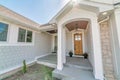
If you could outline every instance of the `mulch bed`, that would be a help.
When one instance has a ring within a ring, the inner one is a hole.
[[[33,65],[27,68],[27,71],[24,75],[22,71],[18,71],[18,72],[2,80],[44,80],[45,75],[43,69],[42,70],[42,65],[36,64]],[[52,68],[47,68],[53,70],[55,69]],[[55,79],[53,80],[57,80],[59,79]]]

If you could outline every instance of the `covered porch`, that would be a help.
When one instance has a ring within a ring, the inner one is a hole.
[[[79,2],[73,2],[71,1],[67,4],[66,5],[49,23],[41,26],[40,29],[49,34],[52,35],[52,47],[51,45],[52,52],[56,52],[56,54],[43,57],[45,58],[39,58],[38,61],[43,60],[49,64],[50,61],[53,65],[50,65],[56,68],[56,72],[57,70],[61,72],[62,70],[64,73],[64,70],[68,65],[71,69],[71,67],[75,69],[76,69],[77,67],[78,71],[82,69],[82,70],[84,69],[88,71],[91,71],[91,74],[93,74],[95,79],[102,80],[104,79],[103,66],[102,59],[101,44],[100,33],[100,29],[99,22],[105,18],[106,18],[106,16],[102,17],[100,16],[103,16],[102,13],[106,8],[106,11],[112,8],[110,7],[112,6],[105,6],[105,9],[104,8],[100,6],[104,6],[103,4],[91,3],[87,4],[86,5],[84,1],[81,1],[75,0]],[[84,60],[82,56],[83,54],[87,53],[89,57],[88,58],[87,60]],[[68,57],[70,50],[73,54],[73,56],[72,58]],[[51,61],[48,60],[51,59]],[[108,15],[110,15],[109,13]],[[68,67],[67,69],[69,69]],[[86,80],[85,78],[84,80]],[[92,5],[93,4],[95,5]],[[69,75],[69,72],[68,73]]]
[[[81,10],[74,8],[71,11],[72,19],[70,15],[67,16],[61,20],[59,24],[52,24],[51,26],[55,25],[53,26],[57,29],[52,29],[52,30],[47,28],[47,32],[50,34],[52,34],[52,47],[51,45],[52,52],[56,52],[55,53],[47,56],[42,57],[37,60],[37,63],[46,65],[52,67],[56,68],[54,72],[55,74],[54,76],[58,78],[61,75],[60,79],[64,79],[62,78],[66,76],[65,75],[70,77],[69,71],[72,72],[72,70],[76,71],[74,73],[74,74],[78,75],[76,76],[77,78],[75,78],[75,76],[72,76],[74,79],[72,80],[76,80],[81,76],[76,74],[82,74],[82,76],[81,77],[85,79],[82,80],[86,80],[86,79],[85,75],[90,76],[88,77],[93,78],[91,80],[97,79],[102,80],[103,78],[102,62],[101,53],[100,39],[99,26],[97,20],[97,16],[93,13],[91,15],[91,12]],[[87,53],[89,57],[88,58],[86,61],[83,57],[83,56],[86,52]],[[69,56],[68,58],[70,50],[73,54],[73,56],[71,59]],[[93,15],[96,16],[96,17],[91,16]],[[76,16],[73,14],[77,14]],[[79,13],[74,13],[77,12]],[[87,17],[85,16],[88,15]],[[82,13],[82,17],[81,15]],[[68,78],[67,80],[69,80]],[[81,16],[78,16],[79,15]],[[81,73],[82,72],[84,73]],[[84,74],[84,77],[83,76]]]
[[[66,64],[63,65],[79,68],[82,69],[91,70],[92,72],[92,67],[88,59],[84,59],[84,57],[72,57],[66,56]],[[41,64],[55,68],[57,68],[57,55],[55,53],[51,53],[51,54],[45,56],[37,59],[37,63]]]
[[[91,80],[95,80],[93,75],[92,72],[93,72],[92,67],[88,59],[84,59],[84,57],[72,57],[66,56],[66,64],[64,64],[64,67],[62,71],[61,71],[55,68],[57,68],[57,55],[55,53],[51,53],[51,54],[45,56],[37,59],[37,63],[40,64],[54,68],[56,69],[53,71],[53,77],[56,77],[63,80],[78,80],[76,79],[83,80],[87,80],[87,79]]]

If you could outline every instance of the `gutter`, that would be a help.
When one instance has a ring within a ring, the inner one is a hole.
[[[58,24],[54,23],[47,23],[39,26],[40,27],[50,26],[54,26]]]
[[[0,18],[7,21],[15,24],[20,25],[24,27],[32,29],[38,31],[38,30],[37,26],[32,26],[28,24],[24,23],[12,18],[1,13],[0,14]]]
[[[98,22],[99,24],[108,20],[109,20],[109,16],[106,16],[108,17]]]
[[[113,7],[120,8],[120,2],[113,4],[115,6]]]
[[[114,6],[120,5],[120,2],[116,3],[115,2]]]

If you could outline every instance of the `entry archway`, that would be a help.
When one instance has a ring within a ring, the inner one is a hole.
[[[65,37],[64,35],[65,29],[65,25],[70,22],[72,22],[78,20],[86,20],[86,18],[88,22],[89,20],[89,29],[90,27],[89,31],[91,35],[90,37],[91,43],[89,50],[89,53],[91,53],[89,59],[90,63],[91,62],[93,69],[93,73],[96,79],[100,79],[102,80],[103,78],[103,73],[102,60],[101,51],[100,38],[99,25],[98,27],[97,17],[85,18],[76,18],[72,17],[74,18],[68,20],[68,19],[63,20],[63,21],[58,23],[58,62],[57,69],[62,70],[63,68],[63,64],[64,64],[66,60],[65,59],[66,51],[65,47],[66,49],[65,43],[66,45],[65,41]]]

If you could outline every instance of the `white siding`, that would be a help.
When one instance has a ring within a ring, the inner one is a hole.
[[[66,52],[68,55],[69,51],[73,50],[72,47],[73,46],[72,43],[72,33],[67,33],[66,36],[66,42],[67,40],[66,45]]]
[[[1,42],[0,45],[0,74],[1,74],[14,69],[21,66],[22,65],[22,61],[25,59],[27,62],[28,63],[35,61],[35,58],[39,56],[45,55],[51,52],[51,44],[52,36],[48,34],[44,33],[37,32],[33,30],[34,37],[33,42],[34,43],[19,43],[17,42],[18,36],[18,28],[20,27],[19,25],[15,25],[12,23],[7,22],[9,23],[7,24],[10,24],[9,29],[8,38],[8,42]],[[2,22],[4,22],[3,20]]]

